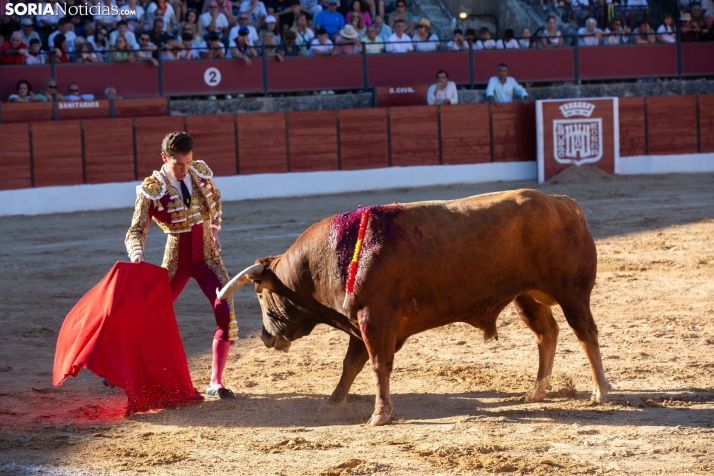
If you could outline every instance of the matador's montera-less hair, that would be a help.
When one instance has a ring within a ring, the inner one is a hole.
[[[194,142],[192,138],[188,133],[181,131],[167,133],[162,142],[162,152],[168,157],[173,157],[174,153],[186,154],[192,151],[194,147]]]

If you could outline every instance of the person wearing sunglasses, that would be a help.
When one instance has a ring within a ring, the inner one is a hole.
[[[405,0],[397,0],[396,5],[396,11],[388,17],[389,26],[394,30],[395,21],[399,20],[403,21],[405,25],[404,33],[410,36],[413,34],[414,27],[413,16],[410,12],[407,11],[407,6]]]
[[[38,99],[42,101],[50,101],[54,102],[59,101],[64,101],[64,96],[60,93],[58,91],[56,80],[50,78],[46,80],[44,84],[44,88],[42,92],[38,94]]]
[[[63,98],[67,101],[92,101],[95,97],[91,94],[81,94],[79,86],[77,82],[73,82],[68,85],[68,92],[70,93]]]
[[[239,31],[244,28],[248,31],[248,36],[247,41],[250,46],[256,46],[260,44],[259,36],[255,27],[249,24],[249,15],[246,13],[241,13],[237,18],[238,24],[231,29],[228,36],[228,44],[231,45],[235,44],[235,40],[239,35]]]

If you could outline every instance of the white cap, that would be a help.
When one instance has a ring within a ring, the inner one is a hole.
[[[265,23],[276,23],[276,18],[272,15],[270,15],[265,18]]]

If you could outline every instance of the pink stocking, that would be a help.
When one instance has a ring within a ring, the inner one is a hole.
[[[229,354],[231,343],[230,341],[225,341],[214,339],[213,342],[213,359],[211,379],[210,384],[214,386],[224,387],[222,380],[223,373]]]

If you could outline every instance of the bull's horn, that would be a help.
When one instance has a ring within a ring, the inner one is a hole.
[[[242,271],[232,279],[220,290],[217,289],[217,299],[225,299],[230,296],[249,281],[248,275],[261,275],[264,269],[264,264],[255,264]]]

